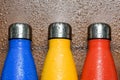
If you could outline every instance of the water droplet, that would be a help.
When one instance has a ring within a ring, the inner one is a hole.
[[[0,13],[0,16],[4,15],[2,14],[4,13]]]
[[[5,14],[8,14],[8,12],[5,12]]]
[[[7,21],[4,21],[5,24],[7,24]]]

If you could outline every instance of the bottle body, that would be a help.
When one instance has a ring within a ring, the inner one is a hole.
[[[88,51],[84,65],[82,73],[81,78],[80,80],[118,80],[117,75],[117,74],[114,62],[110,49],[110,40],[104,39],[92,39],[90,40],[89,40],[88,44],[89,48],[88,46]]]
[[[43,69],[42,73],[41,80],[78,80],[77,78],[77,74],[74,61],[72,55],[72,53],[70,47],[70,40],[68,39],[50,39],[49,42],[49,49],[45,60]]]
[[[4,65],[2,73],[2,80],[38,80],[36,69],[34,61],[32,56],[31,47],[31,41],[26,39],[11,39],[9,42],[9,48],[8,52]]]

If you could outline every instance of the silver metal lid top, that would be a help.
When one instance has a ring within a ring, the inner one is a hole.
[[[9,31],[9,39],[17,38],[22,39],[20,38],[25,39],[31,39],[32,35],[31,36],[32,33],[30,25],[29,25],[25,23],[15,23],[11,25],[10,24]]]
[[[90,25],[88,29],[88,39],[97,39],[95,38],[103,39],[107,39],[111,40],[111,29],[109,25],[105,23],[94,23]]]
[[[48,39],[54,39],[52,38],[56,39],[54,38],[60,38],[71,39],[71,27],[68,23],[60,22],[56,22],[51,24],[50,23],[48,35]]]

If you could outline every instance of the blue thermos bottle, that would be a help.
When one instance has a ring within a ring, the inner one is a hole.
[[[9,48],[7,56],[3,67],[1,79],[4,80],[38,80],[38,78],[35,65],[34,60],[32,56],[31,47],[31,38],[32,34],[30,33],[32,33],[31,28],[28,24],[24,23],[15,23],[11,25],[10,24],[9,33]]]

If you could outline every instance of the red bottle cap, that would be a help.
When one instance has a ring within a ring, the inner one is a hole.
[[[88,40],[91,39],[107,39],[111,40],[111,29],[109,25],[105,23],[94,23],[90,25],[88,29]]]

